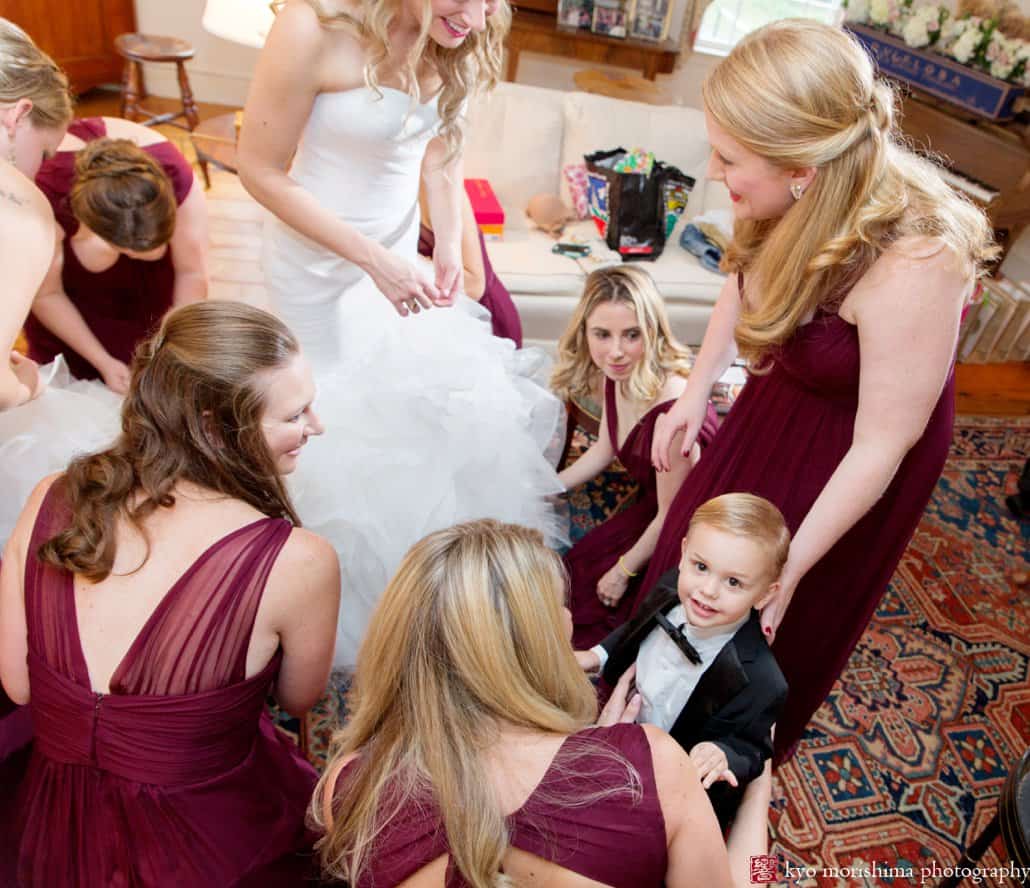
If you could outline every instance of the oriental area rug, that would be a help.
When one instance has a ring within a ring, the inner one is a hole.
[[[1016,584],[1030,550],[1030,522],[1015,519],[1006,507],[1030,448],[1030,419],[959,416],[949,460],[920,525],[872,621],[827,700],[813,718],[794,758],[775,772],[770,818],[772,855],[777,856],[769,884],[805,886],[935,886],[992,817],[1002,782],[1030,743],[1030,586]],[[616,467],[569,499],[573,540],[610,515],[633,491],[624,474]],[[309,718],[309,755],[321,767],[346,690],[340,680]],[[980,860],[974,883],[985,886],[1018,885],[1006,870],[1006,855],[999,839]],[[580,428],[573,438],[570,459],[589,446],[590,436]]]

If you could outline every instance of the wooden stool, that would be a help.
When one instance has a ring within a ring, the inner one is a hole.
[[[149,126],[172,122],[181,117],[185,118],[187,124],[173,124],[192,131],[200,122],[184,63],[194,56],[194,49],[188,42],[177,38],[125,32],[114,40],[115,49],[125,60],[123,74],[121,100],[121,117]],[[174,63],[177,69],[182,105],[181,111],[158,114],[153,114],[140,106],[140,99],[147,97],[143,87],[143,71],[142,66],[143,62]]]

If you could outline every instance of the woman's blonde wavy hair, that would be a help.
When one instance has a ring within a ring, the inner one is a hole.
[[[26,98],[33,103],[28,119],[37,127],[63,129],[71,122],[73,111],[73,100],[66,75],[47,54],[41,51],[24,31],[5,18],[0,18],[0,104],[12,104]]]
[[[597,709],[595,693],[576,662],[563,624],[562,599],[566,580],[561,561],[535,530],[481,519],[430,534],[408,551],[375,611],[359,652],[355,681],[348,700],[349,720],[334,738],[334,756],[314,794],[310,816],[325,833],[318,846],[324,872],[355,886],[375,858],[377,837],[402,810],[428,802],[440,812],[452,860],[464,879],[475,888],[494,888],[509,883],[499,872],[508,847],[508,829],[481,757],[498,741],[500,727],[507,723],[543,733],[570,735],[594,721]],[[639,797],[639,775],[626,762],[627,782],[600,790],[590,798],[565,800],[572,805],[623,792]],[[343,781],[333,762],[359,751]]]
[[[740,352],[755,365],[763,365],[773,349],[784,342],[819,305],[837,305],[866,270],[895,241],[910,236],[935,238],[973,272],[994,255],[991,231],[982,212],[947,186],[933,163],[914,154],[901,141],[895,127],[895,94],[886,82],[876,78],[873,61],[857,41],[841,29],[809,20],[791,19],[774,22],[746,36],[711,72],[701,88],[706,110],[733,139],[781,169],[817,168],[817,174],[803,195],[779,220],[738,220],[723,268],[747,274],[748,288],[760,302],[746,301],[735,333]]]
[[[422,0],[422,23],[418,38],[402,64],[400,73],[413,103],[421,102],[418,73],[420,65],[427,64],[440,76],[443,83],[437,105],[441,121],[440,133],[448,147],[448,159],[460,152],[463,140],[462,114],[466,100],[475,94],[492,90],[500,79],[504,44],[511,22],[511,11],[508,0],[498,0],[496,10],[486,17],[486,27],[482,33],[471,32],[457,48],[444,48],[429,38],[432,19],[430,0]],[[361,16],[341,10],[326,0],[306,0],[327,27],[352,27],[370,50],[364,74],[367,85],[378,93],[380,76],[386,64],[390,48],[389,29],[405,0],[360,0]]]
[[[626,303],[634,310],[644,344],[644,355],[633,370],[628,382],[628,393],[634,399],[648,404],[655,400],[669,374],[688,375],[692,359],[691,351],[676,339],[672,333],[664,301],[649,273],[639,266],[626,264],[593,271],[587,278],[582,296],[567,327],[558,342],[558,358],[551,379],[551,388],[557,396],[566,400],[593,395],[600,372],[590,357],[587,328],[590,317],[598,306],[608,303]]]

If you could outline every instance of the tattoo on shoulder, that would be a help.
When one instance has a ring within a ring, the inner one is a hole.
[[[25,198],[11,191],[0,189],[0,198],[1,198],[10,203],[20,206],[24,206],[27,202]]]

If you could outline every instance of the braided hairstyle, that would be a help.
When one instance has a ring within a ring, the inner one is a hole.
[[[161,165],[149,154],[129,139],[102,138],[87,143],[77,154],[75,165],[75,178],[69,195],[70,207],[76,219],[106,241],[117,247],[138,252],[145,252],[162,246],[170,240],[174,232],[177,206],[172,183]]]
[[[73,102],[67,77],[51,58],[39,49],[24,31],[5,18],[0,18],[0,105],[11,105],[22,99],[32,100],[29,119],[36,127],[64,129],[72,118]]]
[[[868,268],[894,242],[905,237],[933,237],[973,272],[994,254],[991,231],[982,212],[947,186],[934,164],[908,150],[895,129],[895,95],[889,84],[877,78],[872,60],[859,43],[842,29],[809,20],[787,19],[770,24],[746,36],[707,77],[702,90],[706,110],[735,141],[782,169],[817,168],[817,175],[799,200],[779,219],[737,221],[724,268],[748,273],[748,288],[761,302],[745,304],[735,332],[740,352],[761,370],[772,349],[786,341],[816,307],[837,305]]]

